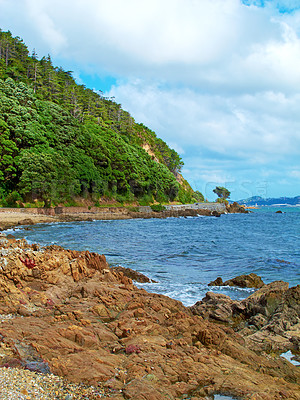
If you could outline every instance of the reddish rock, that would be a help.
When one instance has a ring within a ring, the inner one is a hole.
[[[234,286],[244,288],[260,288],[264,286],[265,285],[260,276],[259,276],[254,273],[251,273],[247,275],[241,275],[223,282],[222,278],[218,277],[216,280],[209,283],[208,286]]]
[[[240,205],[236,202],[234,202],[234,203],[226,205],[226,209],[228,213],[249,213],[249,211],[245,209],[245,207]]]
[[[121,272],[110,269],[104,257],[94,253],[70,251],[54,246],[43,249],[28,245],[25,241],[8,242],[4,237],[1,245],[6,254],[0,257],[0,365],[31,368],[44,373],[50,372],[63,376],[70,381],[97,385],[101,384],[109,397],[120,399],[153,399],[204,398],[215,393],[223,393],[243,399],[252,398],[270,400],[284,398],[299,400],[299,370],[283,359],[257,351],[270,340],[281,335],[291,345],[297,346],[295,335],[297,324],[299,301],[298,289],[289,289],[281,282],[261,289],[252,295],[251,301],[233,302],[224,295],[207,294],[206,302],[198,307],[202,314],[196,315],[178,301],[137,288],[132,283],[131,279]],[[35,261],[37,270],[28,268],[19,260],[19,256]],[[248,322],[252,319],[252,327],[246,336],[241,330],[249,329]],[[261,331],[263,337],[250,338]],[[234,331],[240,325],[240,333]]]
[[[129,268],[121,267],[123,266],[119,266],[117,267],[113,267],[112,270],[117,272],[121,272],[126,276],[132,280],[137,282],[144,283],[154,282],[156,281],[152,280],[143,274],[137,271],[133,270]]]
[[[248,347],[254,350],[270,352],[283,352],[289,350],[300,351],[299,329],[300,325],[300,285],[289,289],[287,282],[276,281],[263,287],[244,300],[240,301],[235,301],[224,295],[208,292],[202,301],[197,302],[191,309],[194,314],[210,320],[224,323],[231,326],[245,338]]]

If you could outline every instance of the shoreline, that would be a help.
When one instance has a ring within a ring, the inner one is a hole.
[[[227,207],[223,204],[217,203],[197,203],[199,204],[172,206],[166,206],[166,210],[158,212],[152,211],[150,207],[138,207],[139,210],[132,210],[126,207],[105,207],[101,208],[93,207],[59,207],[47,209],[43,208],[0,208],[0,231],[16,227],[16,226],[31,225],[43,223],[103,220],[112,220],[133,219],[142,218],[140,219],[178,217],[200,216],[219,217],[223,214],[230,213],[247,213],[249,212],[235,202],[236,205]]]
[[[272,332],[258,343],[259,335],[254,340],[235,331],[230,323],[220,320],[220,313],[229,310],[227,296],[211,295],[194,310],[178,301],[162,295],[150,293],[135,286],[130,278],[121,271],[110,268],[104,256],[86,251],[67,250],[57,246],[40,247],[35,244],[29,245],[24,239],[16,240],[10,235],[0,234],[0,367],[11,373],[17,368],[64,377],[68,382],[92,385],[106,398],[127,399],[161,400],[167,397],[171,400],[186,398],[212,400],[214,395],[221,394],[247,400],[254,397],[258,400],[300,399],[299,389],[300,377],[299,369],[280,357],[273,354],[270,344],[285,350],[293,346],[287,335],[284,342],[276,340]],[[283,299],[292,290],[289,298],[295,298],[298,289],[282,284],[275,286],[271,284],[265,286],[253,295],[253,309],[257,310],[257,304],[270,304],[273,308],[274,298]],[[232,310],[244,310],[243,303],[232,302]],[[24,390],[30,395],[30,386],[25,386]],[[266,302],[266,296],[270,296],[272,303]],[[281,325],[276,322],[276,330]]]

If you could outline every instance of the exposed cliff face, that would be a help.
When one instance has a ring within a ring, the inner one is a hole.
[[[144,143],[142,146],[143,149],[151,156],[152,160],[157,161],[155,162],[159,162],[158,158],[157,157],[153,151],[148,143]]]
[[[0,237],[0,362],[1,366],[35,368],[44,372],[51,371],[72,381],[83,381],[90,384],[103,384],[108,396],[118,399],[178,399],[182,398],[207,399],[214,393],[225,393],[245,399],[269,400],[284,399],[300,399],[299,388],[300,377],[297,368],[281,358],[259,354],[247,347],[244,338],[230,327],[213,323],[194,314],[179,302],[161,295],[151,294],[134,286],[130,278],[109,268],[104,256],[93,253],[72,251],[53,246],[43,249],[12,238]]]

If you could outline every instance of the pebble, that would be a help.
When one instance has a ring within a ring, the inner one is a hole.
[[[16,317],[16,315],[10,314],[0,314],[0,322],[2,322],[12,319]]]
[[[108,397],[102,388],[96,388],[92,386],[86,386],[82,384],[74,384],[66,382],[65,380],[52,374],[39,374],[25,369],[7,368],[0,368],[0,400],[94,400]]]

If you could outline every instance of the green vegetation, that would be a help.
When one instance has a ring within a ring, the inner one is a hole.
[[[137,124],[127,111],[122,110],[121,105],[75,82],[70,72],[53,66],[50,56],[38,60],[36,53],[29,55],[27,47],[20,38],[13,38],[11,34],[0,30],[0,200],[2,205],[19,205],[25,202],[33,204],[38,202],[46,207],[57,204],[75,204],[75,198],[83,198],[93,201],[95,205],[100,205],[103,198],[123,203],[138,200],[140,204],[149,204],[155,200],[159,202],[168,202],[176,199],[183,202],[195,200],[194,192],[187,183],[179,184],[175,177],[179,175],[183,164],[181,157],[153,132],[142,124]]]
[[[230,197],[230,191],[224,187],[218,186],[212,191],[217,194],[218,198],[217,200],[218,202],[222,202],[228,198]]]
[[[155,204],[150,206],[152,210],[152,211],[156,212],[160,212],[166,210],[166,206],[165,208],[162,204]]]

